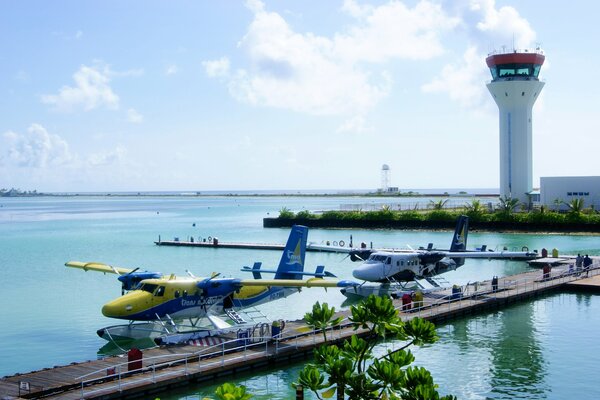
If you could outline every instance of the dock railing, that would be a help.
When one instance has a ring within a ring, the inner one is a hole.
[[[76,378],[81,390],[81,398],[104,392],[121,392],[127,388],[145,382],[155,383],[171,376],[197,374],[215,367],[222,367],[228,363],[277,354],[283,350],[298,349],[309,342],[313,346],[323,342],[322,329],[309,328],[304,331],[278,335],[247,338],[237,338],[193,352],[171,354],[142,358],[142,368],[131,371],[127,370],[131,362],[127,361],[107,366]],[[412,304],[410,310],[401,306],[397,307],[403,321],[418,317],[427,319],[465,307],[474,305],[474,302],[485,302],[557,287],[565,283],[596,275],[600,275],[600,263],[596,263],[584,270],[557,268],[545,275],[540,271],[529,272],[525,278],[511,281],[510,277],[500,278],[495,289],[490,281],[478,282],[476,286],[472,284],[466,285],[462,292],[445,295],[416,307]],[[329,342],[337,341],[349,335],[344,330],[353,329],[353,324],[346,317],[340,324],[326,329]],[[359,329],[355,333],[362,333],[364,329]]]
[[[465,285],[459,293],[451,293],[418,306],[412,303],[410,309],[404,306],[397,307],[402,319],[406,321],[415,317],[430,318],[444,313],[453,311],[467,306],[467,302],[471,305],[475,302],[483,302],[502,299],[512,296],[519,296],[524,294],[557,287],[567,283],[600,274],[600,263],[594,263],[589,268],[577,270],[571,266],[556,267],[545,275],[542,270],[529,272],[526,277],[518,280],[513,280],[509,277],[499,278],[496,288],[492,287],[492,281],[477,282],[477,288],[469,291],[475,284]]]
[[[308,340],[314,345],[322,341],[320,329],[309,328],[306,332],[299,332],[289,335],[282,335],[246,338],[237,338],[190,353],[178,353],[142,358],[143,365],[140,369],[129,371],[130,362],[126,361],[108,366],[81,376],[75,379],[79,384],[81,392],[81,398],[104,392],[121,392],[131,386],[136,386],[144,382],[154,383],[170,376],[197,374],[215,367],[223,367],[226,362],[247,361],[252,358],[256,358],[271,354],[278,354],[282,349],[299,348]],[[338,326],[327,328],[328,340],[338,340],[342,338],[342,330],[352,325],[346,319]]]

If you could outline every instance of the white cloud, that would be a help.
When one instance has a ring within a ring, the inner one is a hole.
[[[230,63],[227,57],[223,57],[217,60],[206,61],[202,62],[202,64],[206,72],[209,77],[226,77],[229,73]]]
[[[129,108],[127,112],[127,118],[129,122],[134,123],[139,123],[143,122],[143,115],[142,115],[134,109],[133,108]]]
[[[495,0],[472,0],[470,10],[477,15],[479,15],[480,21],[475,25],[480,34],[484,33],[486,39],[497,45],[507,45],[511,47],[514,39],[515,48],[520,49],[533,47],[535,43],[536,34],[527,20],[521,17],[515,8],[508,6],[504,6],[496,9]]]
[[[179,71],[178,67],[174,64],[171,64],[166,67],[165,74],[168,76],[173,75],[178,73]]]
[[[11,131],[6,132],[3,136],[6,152],[0,156],[5,164],[20,167],[44,168],[52,166],[57,166],[66,164],[72,161],[73,157],[70,152],[67,142],[57,135],[49,133],[42,125],[34,123],[29,128],[26,134],[21,134]]]
[[[470,47],[464,54],[461,62],[454,64],[449,64],[444,67],[440,76],[433,79],[433,81],[422,86],[422,90],[427,93],[438,92],[446,92],[452,100],[459,102],[463,106],[468,107],[481,105],[487,95],[487,91],[482,83],[487,79],[489,80],[489,73],[482,60],[486,57],[476,51],[476,47]]]
[[[114,150],[104,153],[99,153],[93,154],[88,157],[87,162],[90,166],[94,167],[101,166],[106,166],[121,163],[125,158],[127,151],[123,146],[117,146]]]
[[[429,93],[438,92],[447,93],[451,99],[466,107],[481,106],[485,101],[488,95],[482,82],[491,79],[488,69],[483,61],[487,55],[481,49],[489,46],[494,43],[505,45],[512,49],[513,40],[516,49],[533,48],[536,35],[527,20],[521,17],[513,7],[506,6],[496,9],[495,0],[472,0],[464,11],[464,21],[469,24],[467,28],[472,43],[464,53],[462,60],[444,66],[439,76],[435,77],[432,81],[422,86],[422,90]]]
[[[444,32],[453,28],[459,21],[445,15],[441,7],[425,0],[421,1],[413,8],[409,8],[402,3],[393,1],[378,7],[358,5],[355,1],[346,1],[341,9],[356,19],[354,25],[344,32],[328,37],[296,32],[279,13],[267,11],[261,1],[253,0],[246,3],[255,16],[247,32],[238,45],[247,55],[247,66],[229,74],[229,61],[226,57],[204,63],[208,76],[223,77],[229,75],[228,87],[234,99],[254,105],[281,108],[316,115],[360,116],[351,123],[342,125],[341,130],[348,130],[352,126],[359,127],[357,121],[391,91],[391,77],[385,70],[385,63],[393,59],[419,60],[434,57],[444,53],[439,39]]]
[[[360,133],[364,132],[368,130],[365,125],[365,118],[363,115],[359,115],[346,120],[337,130],[338,133],[352,132],[356,133]]]
[[[62,111],[72,111],[80,107],[87,111],[103,106],[112,109],[117,109],[119,105],[119,97],[114,93],[109,85],[110,81],[110,71],[106,68],[102,71],[96,67],[90,67],[83,65],[73,76],[75,83],[75,87],[67,86],[62,87],[57,95],[41,95],[42,102],[52,106],[56,109]]]

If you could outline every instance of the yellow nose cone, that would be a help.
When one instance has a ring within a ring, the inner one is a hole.
[[[133,317],[146,309],[150,306],[152,294],[145,292],[136,290],[118,298],[106,304],[102,308],[102,314],[107,317],[111,318],[128,319],[136,319],[131,317]]]

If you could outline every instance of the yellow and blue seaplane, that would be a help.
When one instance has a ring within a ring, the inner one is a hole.
[[[97,334],[108,340],[153,336],[148,331],[159,334],[180,331],[183,326],[182,321],[189,321],[188,328],[198,328],[199,321],[208,319],[215,329],[226,329],[243,322],[236,310],[252,307],[297,293],[304,287],[336,287],[341,288],[359,284],[354,281],[326,279],[335,276],[325,271],[323,266],[318,266],[314,273],[304,271],[305,254],[308,232],[307,226],[293,226],[277,270],[264,270],[258,261],[252,268],[244,266],[243,271],[253,272],[253,279],[225,278],[215,274],[210,277],[164,275],[160,273],[116,267],[100,263],[71,261],[66,263],[67,267],[78,268],[83,270],[117,274],[122,286],[123,295],[102,306],[102,314],[107,317],[131,321],[126,325],[121,325],[100,329]],[[262,273],[274,273],[274,279],[262,279]],[[222,318],[226,318],[235,324],[228,323]],[[143,323],[133,324],[137,321]]]

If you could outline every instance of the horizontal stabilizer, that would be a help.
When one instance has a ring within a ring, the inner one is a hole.
[[[289,275],[297,276],[300,278],[303,276],[326,277],[330,277],[334,278],[337,276],[332,273],[324,270],[325,266],[318,266],[314,273],[301,271],[296,271],[288,272]],[[277,273],[277,270],[271,270],[259,269],[261,264],[260,262],[255,263],[253,268],[246,266],[242,267],[241,271],[246,272],[252,272],[254,279],[261,279],[261,273]],[[258,263],[258,268],[255,267]]]
[[[316,277],[303,280],[295,279],[282,279],[258,280],[248,279],[240,280],[239,284],[242,286],[266,286],[289,287],[321,287],[325,288],[330,287],[338,287],[359,286],[358,282],[347,280],[328,280]]]

